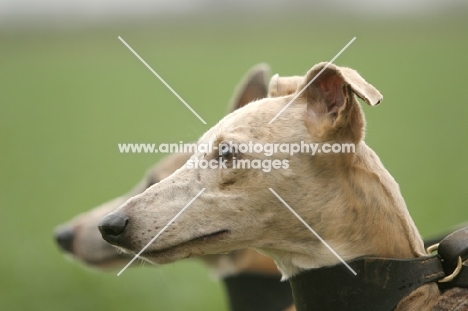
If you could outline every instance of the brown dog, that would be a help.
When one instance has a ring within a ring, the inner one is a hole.
[[[305,88],[304,93],[264,99],[251,103],[227,116],[200,138],[199,144],[212,144],[219,149],[209,153],[199,152],[194,155],[193,161],[207,160],[227,164],[227,169],[209,169],[184,167],[158,184],[130,199],[114,212],[106,216],[100,223],[101,234],[107,241],[127,251],[137,253],[197,194],[201,194],[167,230],[143,252],[142,256],[150,261],[163,264],[198,255],[223,253],[252,246],[273,258],[286,280],[302,271],[337,264],[340,260],[316,236],[309,232],[269,189],[273,189],[346,261],[365,256],[392,258],[417,258],[425,255],[423,242],[402,198],[398,185],[382,164],[376,154],[364,142],[365,119],[355,94],[372,106],[379,104],[382,99],[381,94],[354,70],[322,63],[313,67],[302,79],[299,89]],[[239,159],[260,163],[271,160],[266,154],[248,151],[242,152],[231,147],[225,149],[226,142],[247,143],[252,142],[264,144],[313,144],[325,152],[324,146],[350,144],[356,146],[353,153],[317,153],[313,156],[308,153],[275,153],[275,160],[287,161],[288,166],[266,172],[254,167],[240,169],[235,166]],[[396,310],[430,310],[437,302],[440,292],[434,282],[419,287],[399,302]],[[277,114],[291,101],[291,105],[276,118]]]

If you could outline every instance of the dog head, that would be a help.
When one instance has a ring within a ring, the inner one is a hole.
[[[103,240],[98,229],[98,224],[101,218],[114,210],[128,199],[142,192],[149,187],[159,182],[180,168],[190,158],[191,154],[174,154],[168,156],[153,166],[146,174],[143,180],[138,184],[128,194],[114,199],[76,217],[64,224],[58,226],[55,230],[54,237],[61,250],[72,257],[90,266],[102,269],[107,268],[122,268],[129,260],[128,255]],[[215,274],[222,276],[244,271],[250,271],[261,272],[270,274],[278,272],[271,260],[252,250],[240,250],[230,254],[206,256],[202,258],[213,270]],[[237,110],[250,102],[267,96],[267,76],[269,72],[268,65],[260,64],[250,69],[237,86],[228,106],[229,111]]]
[[[274,258],[285,278],[301,270],[337,263],[338,259],[309,231],[297,219],[269,189],[273,189],[345,260],[365,255],[396,257],[412,257],[423,253],[422,243],[407,210],[396,183],[385,169],[376,154],[363,142],[365,119],[355,94],[371,106],[379,104],[382,99],[381,94],[354,70],[320,62],[301,79],[292,78],[283,89],[283,80],[277,79],[270,84],[276,88],[269,93],[283,96],[261,99],[231,113],[204,134],[199,141],[200,145],[212,144],[214,148],[209,152],[197,152],[184,167],[163,181],[129,200],[101,221],[100,228],[104,238],[112,244],[136,253],[146,247],[141,256],[156,263],[166,263],[197,255],[222,253],[248,247],[256,248]],[[283,144],[315,145],[318,151],[312,156],[309,152],[282,152],[280,148],[271,154],[232,147],[250,143],[266,145]],[[328,153],[324,147],[354,145],[352,152]],[[153,243],[146,245],[164,226],[168,227]],[[210,169],[193,164],[204,162],[213,164]],[[250,162],[250,166],[239,167],[239,160]]]

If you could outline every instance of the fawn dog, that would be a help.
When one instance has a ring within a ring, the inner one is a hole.
[[[231,113],[204,134],[199,140],[200,144],[212,143],[215,147],[212,152],[197,152],[191,159],[224,162],[226,167],[207,169],[185,166],[167,178],[127,201],[115,211],[102,219],[99,226],[104,239],[126,251],[137,253],[194,197],[201,193],[159,238],[146,248],[141,256],[154,263],[165,264],[193,256],[222,253],[252,247],[273,258],[285,279],[291,278],[306,270],[338,264],[339,260],[315,235],[311,234],[269,189],[273,189],[286,202],[346,261],[365,256],[406,259],[426,256],[423,242],[405,204],[398,185],[375,153],[364,141],[365,118],[355,95],[371,106],[379,104],[383,98],[378,90],[368,83],[355,70],[321,62],[314,66],[301,80],[297,89],[305,91],[283,96],[261,99]],[[288,161],[289,166],[268,171],[251,167],[241,169],[235,166],[235,160],[267,160],[268,156],[262,152],[242,151],[231,146],[226,148],[226,142],[247,143],[251,141],[264,144],[301,144],[354,144],[355,150],[349,153],[317,153],[312,157],[309,152],[287,153],[274,153],[275,159]],[[430,310],[437,302],[440,292],[435,282],[420,286],[398,302],[396,310]],[[327,280],[317,280],[317,286]],[[271,123],[280,110],[280,115]]]
[[[128,199],[142,192],[149,187],[161,181],[184,165],[192,154],[180,153],[168,156],[149,169],[143,180],[139,183],[127,194],[109,201],[89,211],[79,215],[68,222],[57,227],[54,234],[56,240],[61,249],[74,258],[89,266],[102,269],[114,268],[122,268],[131,258],[103,240],[98,229],[98,223],[102,217],[116,209]],[[215,276],[223,279],[227,287],[232,310],[241,310],[247,308],[254,308],[255,299],[271,299],[270,307],[281,308],[289,307],[293,310],[289,284],[277,284],[280,278],[280,273],[271,259],[251,249],[244,249],[221,255],[206,255],[198,258],[207,264]],[[228,110],[233,111],[252,101],[263,98],[267,96],[267,77],[269,70],[266,65],[261,64],[250,69],[237,87],[231,100]],[[272,292],[261,295],[262,288],[254,288],[256,297],[252,297],[252,288],[246,283],[257,282],[266,286],[265,291],[275,289],[276,298],[271,297]],[[281,94],[291,93],[295,90],[285,88],[280,90]],[[268,307],[266,301],[259,301],[263,306]],[[270,96],[278,96],[280,92],[276,91]],[[240,276],[245,279],[235,279],[236,276]],[[284,78],[278,78],[279,81]]]

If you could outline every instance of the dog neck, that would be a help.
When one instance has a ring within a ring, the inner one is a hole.
[[[248,272],[244,272],[239,274],[229,276],[224,278],[223,282],[227,291],[230,309],[232,311],[256,310],[259,311],[284,310],[293,304],[293,299],[291,290],[288,282],[280,282],[280,276],[276,275],[270,275]]]

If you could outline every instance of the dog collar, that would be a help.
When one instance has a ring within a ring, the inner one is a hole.
[[[288,282],[280,282],[280,276],[268,275],[256,273],[242,273],[235,275],[229,276],[223,279],[225,285],[227,290],[228,298],[231,311],[244,311],[248,310],[263,311],[279,311],[285,309],[293,304],[293,299],[291,289]]]
[[[468,259],[468,227],[456,231],[446,237],[439,243],[427,248],[429,254],[438,249],[438,254],[424,257],[409,259],[395,259],[364,257],[353,260],[348,263],[358,275],[352,274],[343,264],[304,271],[294,276],[290,280],[297,311],[322,310],[337,310],[382,311],[393,310],[402,299],[416,289],[424,284],[436,281],[441,291],[456,288],[459,289],[447,293],[451,295],[459,295],[458,299],[465,299],[468,287],[468,266],[461,263]],[[452,310],[448,304],[440,310]],[[454,303],[456,299],[452,297],[451,302]]]
[[[348,263],[358,275],[353,274],[341,263],[334,266],[313,269],[302,272],[292,277],[290,282],[297,311],[319,310],[323,311],[346,310],[366,311],[393,310],[403,298],[422,285],[442,279],[445,275],[440,259],[437,255],[405,260],[366,257],[353,260]]]

